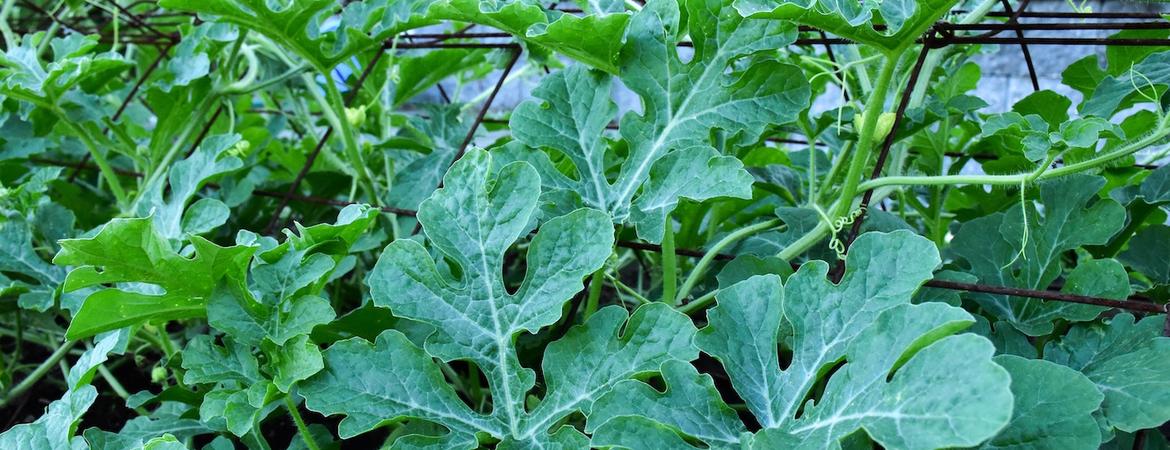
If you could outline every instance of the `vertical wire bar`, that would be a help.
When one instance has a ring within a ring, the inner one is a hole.
[[[278,226],[280,216],[288,205],[290,199],[297,191],[314,164],[316,159],[335,130],[331,126],[326,128],[314,149],[306,159],[305,163],[299,171],[275,209],[265,229],[265,234],[273,234]],[[345,99],[345,106],[349,106],[357,96],[361,88],[386,51],[380,47],[375,55],[363,70],[349,94]],[[328,75],[326,82],[333,82],[332,77]],[[348,120],[343,116],[341,120]]]
[[[1135,432],[1132,447],[1133,450],[1144,450],[1148,435],[1147,434],[1148,430],[1144,429]]]
[[[1013,25],[1017,25],[1015,29],[1021,51],[1028,69],[1030,78],[1034,91],[1040,91],[1037,73],[1032,58],[1030,51],[1024,40],[1025,39],[1023,30],[1018,27],[1018,20],[1020,14],[1024,12],[1031,0],[1021,0],[1018,10],[1013,13],[1009,0],[1000,0],[1006,13],[1009,15],[1008,24]]]
[[[507,78],[522,54],[522,50],[518,46],[512,47],[513,55],[497,81],[491,92],[479,110],[464,139],[448,167],[452,166],[463,157],[467,148],[473,140],[476,132],[485,119],[487,113]],[[412,231],[411,235],[417,235],[421,230],[421,221],[418,221]],[[443,187],[443,180],[441,179],[436,189]]]
[[[819,34],[824,41],[824,47],[826,51],[826,54],[830,61],[835,65],[839,65],[833,51],[832,46],[826,33],[822,30],[818,30]],[[848,93],[848,90],[843,84],[842,89],[843,97],[846,103],[850,101],[850,97]]]
[[[171,38],[172,36],[166,34],[147,23],[138,16],[116,2],[118,0],[108,0],[112,5],[122,13],[128,16],[129,20],[135,24],[146,29],[157,36],[163,38]]]
[[[169,51],[176,43],[172,42],[161,49],[157,58],[153,61],[139,78],[123,100],[115,113],[111,118],[111,122],[118,121],[129,105],[136,97],[138,92],[145,82],[160,65],[163,60],[167,57]],[[81,170],[81,167],[89,161],[92,156],[87,152],[77,167],[72,172],[67,180],[71,183],[75,181]],[[109,131],[108,125],[103,131],[103,135]]]
[[[932,28],[924,39],[922,50],[918,56],[896,110],[891,129],[885,136],[882,147],[870,177],[871,180],[880,176],[889,154],[912,94],[923,68],[926,58],[933,44],[935,32]],[[863,195],[860,206],[860,214],[853,222],[851,230],[844,244],[846,254],[860,231],[861,224],[865,220],[866,212],[873,195],[873,190],[869,189]],[[832,275],[834,281],[839,281],[844,272],[844,260],[837,263]],[[878,120],[874,117],[865,120]]]
[[[518,47],[513,47],[513,55],[501,75],[488,97],[484,102],[452,161],[452,165],[461,158],[472,141],[476,132],[481,124],[508,76],[514,67],[520,57],[522,52]],[[440,187],[442,186],[440,181]]]

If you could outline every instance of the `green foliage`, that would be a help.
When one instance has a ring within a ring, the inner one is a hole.
[[[194,250],[194,258],[186,258],[173,249],[170,242],[159,232],[153,220],[149,218],[115,219],[107,224],[92,238],[61,240],[62,249],[53,260],[55,264],[76,266],[61,284],[65,292],[114,283],[129,282],[152,284],[160,289],[139,288],[132,290],[116,288],[100,288],[88,296],[69,326],[68,337],[72,339],[84,338],[102,332],[153,321],[166,321],[204,316],[207,301],[216,285],[231,272],[242,273],[255,249],[244,246],[222,247],[197,236],[191,239],[190,244]]]
[[[1064,273],[1061,254],[1081,246],[1104,243],[1121,228],[1125,216],[1123,208],[1112,200],[1094,199],[1104,180],[1084,175],[1075,175],[1043,183],[1039,186],[1042,210],[1030,204],[970,221],[963,225],[951,245],[955,252],[966,260],[972,273],[981,281],[997,285],[1035,289],[1045,289]],[[1009,323],[1020,331],[1033,336],[1051,333],[1055,319],[1074,321],[1091,320],[1100,313],[1101,308],[1070,303],[1058,303],[992,294],[972,294],[971,298],[996,317]],[[1111,298],[1125,298],[1130,292],[1124,268],[1114,260],[1079,261],[1075,270],[1071,272],[1063,290],[1070,293]]]
[[[407,447],[425,444],[447,448],[476,448],[476,433],[487,433],[509,448],[554,445],[578,445],[583,438],[576,430],[553,425],[572,412],[589,410],[590,403],[621,379],[655,370],[664,360],[694,358],[687,319],[664,305],[647,305],[629,316],[618,308],[604,309],[548,347],[542,365],[547,394],[530,413],[524,401],[534,384],[534,372],[520,365],[514,339],[522,331],[535,332],[556,322],[566,299],[580,289],[579,280],[602,265],[612,248],[612,228],[608,217],[595,210],[583,209],[546,222],[528,247],[526,277],[514,294],[506,291],[499,264],[507,247],[526,232],[539,198],[539,177],[529,164],[515,161],[490,176],[492,160],[487,152],[471,151],[448,172],[444,186],[420,206],[419,218],[431,242],[452,264],[448,270],[462,274],[457,280],[439,272],[427,250],[413,240],[398,240],[387,247],[368,281],[374,304],[391,309],[397,315],[436,327],[421,348],[393,329],[380,335],[373,346],[356,338],[337,343],[326,352],[328,369],[303,387],[310,408],[328,414],[346,414],[338,432],[348,438],[393,420],[413,419],[437,423],[449,429],[445,436],[405,436],[393,445]],[[449,387],[431,357],[444,361],[467,360],[484,372],[491,390],[493,407],[490,415],[468,408]]]
[[[706,9],[711,6],[697,0],[680,5],[668,0],[651,2],[631,20],[631,33],[622,52],[622,83],[640,96],[646,111],[641,112],[622,115],[620,133],[629,154],[621,164],[615,182],[611,182],[607,157],[610,145],[602,134],[617,110],[611,99],[611,77],[577,66],[547,77],[533,94],[546,102],[521,104],[512,117],[511,126],[520,141],[534,148],[547,147],[561,152],[570,159],[577,172],[575,180],[557,171],[542,153],[529,154],[541,171],[544,184],[553,188],[560,209],[565,203],[601,209],[611,214],[619,224],[627,221],[636,226],[639,237],[655,243],[662,241],[664,224],[680,197],[697,200],[723,196],[750,198],[751,178],[737,159],[724,156],[712,146],[711,135],[718,129],[727,147],[755,143],[768,125],[788,123],[808,104],[808,87],[795,66],[767,60],[757,61],[744,71],[724,72],[740,60],[793,41],[792,28],[776,22],[738,18],[726,7],[713,15]],[[681,61],[674,46],[685,32],[694,43],[695,54],[689,62]]]
[[[552,3],[529,0],[173,0],[126,2],[21,0],[0,3],[0,411],[0,448],[93,450],[444,449],[1123,449],[1166,450],[1170,403],[1170,166],[1170,50],[1156,46],[1109,46],[1060,70],[1062,85],[1013,99],[984,98],[982,55],[999,47],[931,42],[932,32],[974,37],[976,30],[931,28],[935,23],[1000,24],[995,1],[607,0]],[[1151,28],[1118,32],[1111,38],[1168,39],[1170,31]],[[806,45],[823,33],[850,45]],[[903,90],[920,63],[914,89]]]
[[[974,445],[994,435],[1010,418],[1011,395],[1005,387],[1009,375],[990,360],[994,349],[986,340],[969,334],[950,336],[973,322],[970,316],[960,309],[937,303],[910,305],[910,294],[928,277],[940,260],[929,242],[905,232],[865,235],[855,243],[849,255],[849,268],[839,285],[826,282],[827,265],[809,262],[782,285],[776,276],[755,276],[723,290],[696,340],[700,349],[718,359],[726,369],[734,388],[763,429],[754,435],[747,433],[718,395],[707,375],[700,376],[687,364],[665,366],[666,395],[638,382],[624,382],[595,406],[589,427],[595,428],[594,445],[617,445],[627,448],[665,448],[684,443],[683,436],[721,447],[744,445],[753,448],[836,448],[839,440],[862,428],[886,448],[936,448]],[[791,351],[792,363],[780,371],[776,347]],[[803,403],[818,383],[825,383],[818,401]],[[844,365],[822,382],[827,367],[842,361]],[[962,388],[949,384],[955,372],[964,374]]]

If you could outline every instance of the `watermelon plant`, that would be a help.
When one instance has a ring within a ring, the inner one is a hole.
[[[162,0],[158,2],[0,0],[0,404],[2,449],[648,449],[1170,449],[1170,93],[1170,21],[1158,13],[1095,14],[1079,3],[1057,13],[1030,13],[1027,1],[613,0],[565,3],[455,0]],[[1021,51],[1028,68],[1039,45],[1069,45],[1084,56],[1002,108],[979,96],[985,53]],[[1101,38],[1025,34],[1097,29]]]

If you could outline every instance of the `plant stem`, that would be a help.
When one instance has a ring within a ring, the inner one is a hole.
[[[662,253],[662,301],[670,304],[674,304],[677,282],[677,256],[675,252],[674,231],[673,221],[669,213],[666,217],[664,235],[661,245]]]
[[[777,253],[777,257],[787,261],[791,261],[825,238],[830,230],[829,224],[822,219],[813,229],[809,231],[797,240]],[[877,203],[885,199],[895,190],[891,188],[876,190],[871,201]],[[839,203],[845,199],[839,199]],[[832,205],[835,209],[836,204]]]
[[[826,174],[820,186],[817,190],[818,196],[816,200],[820,200],[819,196],[823,196],[829,192],[834,180],[840,175],[841,169],[844,165],[844,161],[848,159],[852,153],[854,146],[852,140],[843,144],[838,158],[834,161],[829,170]],[[808,207],[815,206],[811,200]]]
[[[707,251],[697,263],[683,283],[675,299],[675,305],[681,305],[690,292],[702,277],[713,260],[723,249],[738,241],[755,234],[778,226],[784,223],[779,219],[773,219],[764,222],[741,228],[729,234],[712,246]]]
[[[590,279],[589,291],[583,315],[583,319],[587,319],[598,310],[599,306],[600,296],[603,284],[603,277],[606,269],[603,267],[593,273]]]
[[[50,46],[53,37],[57,34],[61,27],[61,20],[68,18],[71,11],[71,7],[67,7],[65,12],[58,14],[63,6],[67,6],[64,0],[58,0],[56,4],[49,11],[50,16],[56,16],[50,25],[48,30],[44,34],[44,36],[37,46],[36,53],[37,57],[43,55]]]
[[[177,347],[169,335],[165,330],[165,325],[156,329],[158,335],[158,339],[163,351],[167,358],[168,364],[172,360],[178,352]],[[184,374],[183,370],[175,368],[171,368],[175,378],[176,384],[182,387],[186,387],[183,381]]]
[[[861,184],[859,190],[865,190],[889,186],[937,186],[971,184],[994,185],[1018,185],[1023,182],[1038,181],[1086,171],[1106,164],[1112,161],[1135,153],[1165,137],[1170,131],[1170,123],[1164,120],[1159,126],[1142,138],[1123,145],[1117,149],[1088,160],[1049,170],[1045,164],[1033,172],[1013,175],[957,175],[935,176],[891,176],[878,178]]]
[[[8,23],[8,17],[12,9],[15,2],[14,0],[4,0],[4,2],[0,8],[0,33],[4,39],[6,49],[11,49],[17,47],[20,43]]]
[[[65,357],[77,342],[70,340],[63,343],[44,361],[38,366],[18,384],[8,391],[0,401],[0,408],[4,407],[12,400],[19,397],[29,390],[55,366]]]
[[[316,442],[298,410],[298,406],[289,394],[284,397],[285,405],[290,415],[294,421],[301,437],[309,450],[320,450],[320,446]]]
[[[678,308],[678,311],[686,315],[689,315],[704,308],[714,301],[719,289],[715,289],[692,301]]]
[[[106,158],[104,153],[102,153],[97,144],[85,129],[67,118],[63,111],[55,108],[61,122],[66,125],[69,129],[81,139],[91,156],[116,199],[119,209],[123,212],[128,212],[129,205],[126,193],[116,173]]]
[[[1116,159],[1130,155],[1139,151],[1167,136],[1170,131],[1170,115],[1162,118],[1155,129],[1136,141],[1123,145],[1117,149],[1085,161],[1072,164],[1049,170],[1038,178],[1040,179],[1053,178],[1068,174],[1081,172],[1104,165]]]
[[[227,77],[232,77],[235,71],[235,67],[239,57],[241,48],[246,40],[250,30],[247,28],[243,28],[239,33],[230,51],[228,61],[224,67],[224,71]]]
[[[973,24],[981,21],[990,10],[996,5],[1000,3],[1000,0],[984,0],[954,23],[961,24]],[[928,76],[934,72],[934,70],[950,52],[951,47],[934,51],[928,54],[924,63],[921,73]],[[908,106],[912,109],[920,106],[925,98],[925,94],[931,83],[918,83],[912,93]]]
[[[349,163],[353,168],[357,182],[370,198],[370,202],[374,204],[380,203],[378,194],[374,187],[372,180],[355,136],[355,131],[345,116],[346,110],[344,98],[330,77],[326,73],[326,80],[324,88],[326,96],[325,101],[321,104],[327,120],[340,135],[345,153]],[[311,80],[307,75],[302,75],[308,84]],[[311,83],[308,89],[313,90]]]
[[[271,450],[271,446],[263,436],[261,431],[258,426],[253,428],[253,429],[243,437],[251,437],[255,446],[261,450]],[[250,445],[247,445],[248,448],[254,448]]]
[[[275,85],[280,84],[301,74],[311,67],[305,64],[301,64],[290,68],[283,73],[267,80],[255,83],[233,87],[229,86],[220,92],[232,95],[248,94],[269,88]]]
[[[863,115],[862,129],[857,132],[861,135],[839,196],[839,201],[832,215],[833,219],[843,216],[853,205],[852,199],[857,193],[863,170],[868,164],[874,145],[874,134],[879,117],[883,110],[899,57],[896,53],[887,57],[879,72],[879,75],[867,100]]]
[[[141,187],[140,191],[131,206],[132,209],[136,209],[138,204],[145,199],[147,194],[152,191],[154,185],[159,182],[163,174],[170,171],[164,169],[169,168],[171,162],[185,145],[187,138],[198,126],[202,124],[202,120],[210,106],[220,97],[214,92],[208,95],[199,104],[191,116],[192,120],[187,121],[184,127],[175,138],[171,146],[161,159],[152,163],[147,172],[147,176]]]
[[[638,303],[643,304],[653,303],[652,301],[646,298],[633,288],[625,284],[615,277],[606,274],[606,279],[610,281],[618,290],[632,296]]]

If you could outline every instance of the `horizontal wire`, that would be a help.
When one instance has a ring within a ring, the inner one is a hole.
[[[1141,296],[1130,296],[1128,300],[1119,300],[1071,294],[1054,291],[1026,289],[981,284],[965,283],[935,279],[925,282],[925,286],[950,290],[987,293],[1065,302],[1087,304],[1148,313],[1167,313],[1169,305],[1158,305]],[[358,204],[354,202],[301,195],[293,195],[265,190],[253,190],[253,195],[272,198],[282,198],[305,203],[342,207]],[[661,245],[635,241],[619,240],[615,244],[620,247],[645,251],[662,252]],[[51,159],[34,157],[29,159],[30,162],[46,165],[69,167],[82,167],[89,170],[97,170],[96,166],[89,164],[80,165],[76,163]],[[417,211],[406,209],[381,206],[376,208],[385,213],[407,216],[417,216]],[[678,248],[674,251],[677,255],[691,257],[702,257],[706,255],[704,251],[682,248]],[[123,169],[114,169],[121,175],[132,177],[142,177],[141,173]],[[717,253],[713,259],[724,261],[734,259],[736,255]],[[215,183],[208,183],[208,187],[219,188]]]

